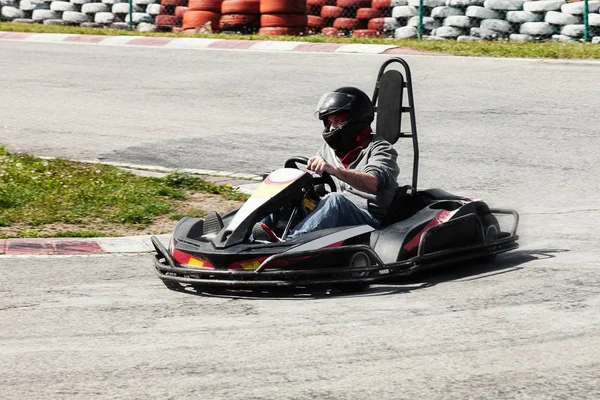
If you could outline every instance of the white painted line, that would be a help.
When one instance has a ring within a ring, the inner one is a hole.
[[[298,45],[303,44],[307,44],[307,42],[287,42],[267,41],[262,42],[258,42],[247,49],[253,51],[291,51],[295,49]]]
[[[398,47],[397,46],[387,45],[379,45],[357,44],[346,44],[348,45],[343,45],[336,49],[334,53],[351,53],[374,54],[378,54],[382,53],[387,50]]]
[[[207,48],[211,44],[215,42],[223,40],[224,39],[218,39],[196,38],[175,38],[170,42],[161,47],[163,48],[180,49],[200,49]]]
[[[42,33],[38,34],[34,34],[21,40],[31,42],[40,42],[53,43],[62,42],[66,39],[70,37],[77,36],[72,34],[57,34]]]

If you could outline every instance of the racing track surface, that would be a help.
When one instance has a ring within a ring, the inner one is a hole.
[[[312,296],[277,299],[186,295],[168,291],[154,275],[149,255],[128,256],[12,258],[0,255],[0,383],[3,398],[192,398],[228,399],[483,398],[598,398],[600,346],[599,201],[599,128],[593,111],[600,99],[594,84],[600,76],[600,64],[435,57],[406,57],[413,68],[421,142],[421,187],[440,187],[459,194],[481,196],[493,206],[516,208],[521,214],[521,248],[487,266],[465,266],[456,274],[424,277],[409,283],[378,286],[356,296]],[[279,167],[288,155],[310,154],[318,144],[320,125],[310,115],[321,92],[346,84],[356,84],[370,93],[378,67],[388,56],[182,51],[0,42],[0,145],[37,154],[174,166],[257,172]],[[407,143],[398,143],[404,181],[409,180]]]

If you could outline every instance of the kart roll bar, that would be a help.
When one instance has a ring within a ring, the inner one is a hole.
[[[412,138],[413,150],[412,188],[417,191],[419,157],[419,151],[416,118],[411,73],[407,62],[403,59],[399,57],[394,57],[383,63],[379,70],[375,87],[372,99],[372,103],[377,113],[377,121],[376,132],[393,144],[400,138]],[[408,113],[410,118],[410,132],[401,132],[401,117],[403,113]],[[393,63],[397,63],[401,64],[404,70],[404,75],[398,70],[386,70],[386,68]],[[403,94],[405,87],[407,91],[408,103],[407,107],[403,105]]]

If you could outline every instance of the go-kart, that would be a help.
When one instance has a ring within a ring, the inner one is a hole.
[[[251,233],[255,224],[269,216],[275,219],[276,233],[285,239],[293,226],[326,194],[337,190],[334,180],[326,173],[318,177],[301,168],[308,159],[301,157],[291,157],[283,167],[270,173],[241,208],[220,216],[213,214],[205,219],[186,217],[178,221],[167,249],[155,236],[151,238],[156,251],[154,262],[156,273],[169,289],[185,290],[190,286],[198,290],[218,287],[232,289],[254,289],[292,287],[302,288],[323,287],[335,289],[357,288],[407,275],[426,269],[452,265],[476,259],[488,260],[498,254],[517,248],[518,212],[508,209],[491,209],[484,201],[451,194],[439,189],[417,190],[419,152],[410,68],[402,58],[391,58],[380,67],[372,100],[376,110],[376,132],[393,144],[400,138],[411,138],[414,152],[411,185],[399,187],[388,213],[384,218],[380,230],[367,225],[344,226],[312,232],[292,239],[275,242],[256,240]],[[410,118],[410,132],[401,132],[401,118],[407,112]],[[501,228],[499,218],[509,223],[510,229]],[[402,95],[407,92],[408,104],[404,105]],[[398,69],[387,68],[394,64]]]

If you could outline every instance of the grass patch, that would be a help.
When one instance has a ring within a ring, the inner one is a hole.
[[[163,178],[141,177],[113,166],[73,162],[62,159],[45,160],[26,154],[13,154],[0,147],[0,237],[11,237],[16,235],[4,233],[10,231],[10,227],[18,226],[19,236],[38,237],[45,226],[51,225],[78,226],[125,226],[142,227],[151,225],[159,217],[165,218],[188,215],[185,205],[188,196],[200,193],[216,195],[224,200],[239,201],[245,200],[248,196],[226,186],[219,186],[187,174],[173,173]],[[67,237],[86,237],[99,236],[101,232],[94,229],[65,229],[52,235]],[[202,210],[192,208],[192,216],[204,215]]]
[[[90,28],[46,25],[40,24],[24,24],[8,22],[0,22],[0,31],[14,32],[51,33],[102,35],[146,36],[165,37],[195,37],[248,40],[300,41],[318,43],[367,44],[381,44],[399,46],[423,51],[464,56],[506,57],[527,58],[576,59],[600,59],[600,46],[589,43],[573,42],[558,42],[516,43],[503,40],[490,42],[459,42],[452,40],[441,41],[399,40],[391,38],[357,38],[314,36],[273,36],[216,34],[208,35],[194,35],[157,32],[145,33],[104,28]]]

